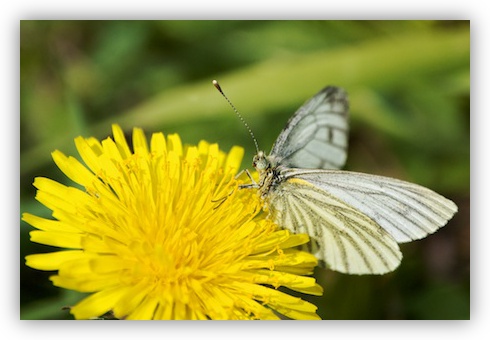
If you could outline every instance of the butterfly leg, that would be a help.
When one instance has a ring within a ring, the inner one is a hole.
[[[255,181],[248,170],[249,169],[245,169],[241,171],[240,171],[238,175],[234,178],[237,178],[245,172],[249,178],[252,182],[252,183],[247,184],[243,184],[239,185],[240,190],[241,189],[248,188],[259,188],[259,184],[255,182]]]
[[[254,183],[238,185],[240,189],[245,188],[258,188],[258,185],[254,180],[248,170],[249,169],[244,169],[239,172],[235,177],[235,179],[237,179],[245,172],[249,178],[249,179]],[[229,196],[231,196],[234,190],[230,190],[232,191],[227,195],[223,197],[217,199],[213,199],[212,202],[218,202],[218,205],[213,209],[217,209]]]

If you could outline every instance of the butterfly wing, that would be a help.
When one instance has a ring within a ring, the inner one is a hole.
[[[317,256],[333,270],[353,274],[381,274],[394,270],[399,264],[402,257],[397,242],[406,242],[422,238],[445,225],[458,209],[453,202],[430,190],[418,185],[390,178],[344,171],[324,170],[290,169],[280,173],[286,177],[266,199],[273,218],[278,224],[295,232],[306,232],[318,243]]]
[[[293,168],[324,169],[339,169],[344,166],[347,156],[348,134],[348,101],[346,92],[339,87],[328,86],[314,96],[296,111],[290,119],[276,141],[270,153],[271,157],[276,158],[281,165]]]
[[[389,234],[372,220],[334,196],[299,179],[292,179],[279,185],[274,193],[268,197],[268,205],[273,221],[295,233],[308,233],[312,239],[309,250],[320,260],[322,264],[335,271],[352,274],[382,274],[392,271],[400,264],[402,256],[397,243]]]
[[[333,195],[371,218],[390,234],[399,243],[420,239],[434,232],[446,224],[449,219],[457,212],[457,207],[452,201],[429,189],[419,185],[387,177],[347,171],[303,171],[291,169],[286,176],[293,178],[301,178],[316,187]]]

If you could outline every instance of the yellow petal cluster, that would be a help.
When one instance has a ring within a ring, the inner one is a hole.
[[[315,305],[285,293],[278,288],[282,287],[308,294],[321,295],[322,289],[310,275],[317,261],[313,255],[300,251],[295,247],[309,241],[307,234],[292,235],[263,217],[259,200],[254,190],[239,189],[235,177],[243,156],[243,148],[233,147],[227,155],[215,145],[202,141],[196,146],[183,146],[178,135],[153,134],[149,144],[141,129],[134,129],[131,150],[120,127],[114,124],[112,137],[101,141],[94,138],[76,138],[75,143],[83,163],[58,151],[52,153],[57,166],[78,186],[67,186],[46,178],[36,178],[34,184],[37,189],[36,199],[51,210],[53,219],[46,219],[25,212],[23,219],[37,229],[31,232],[31,241],[63,248],[56,252],[26,256],[26,264],[34,269],[58,271],[51,279],[54,285],[91,294],[69,309],[76,319],[95,318],[110,312],[119,319],[277,319],[284,317],[296,319],[318,319]]]

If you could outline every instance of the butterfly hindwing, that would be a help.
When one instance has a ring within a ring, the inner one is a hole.
[[[312,239],[313,251],[318,259],[322,260],[330,269],[348,274],[380,274],[392,271],[399,265],[402,256],[397,243],[387,232],[367,216],[328,193],[300,179],[295,178],[287,180],[278,186],[268,200],[268,204],[272,219],[280,225],[296,233],[308,233]]]

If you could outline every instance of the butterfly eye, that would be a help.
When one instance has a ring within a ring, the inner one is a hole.
[[[258,157],[256,154],[253,159],[253,160],[252,164],[255,169],[257,167]]]

